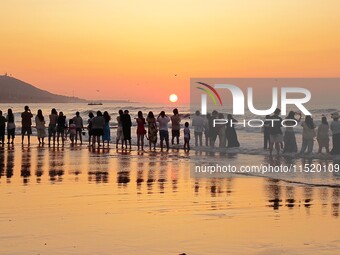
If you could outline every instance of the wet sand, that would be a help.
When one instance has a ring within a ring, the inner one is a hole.
[[[340,189],[332,187],[295,184],[275,179],[250,176],[234,175],[221,179],[194,179],[190,177],[190,160],[196,157],[209,157],[205,153],[199,155],[195,152],[186,153],[181,150],[171,150],[167,152],[151,152],[123,151],[114,149],[94,151],[85,147],[39,148],[35,143],[29,147],[17,144],[13,147],[5,147],[0,150],[0,254],[189,254],[338,254],[340,247],[339,231],[340,227],[339,211]],[[230,160],[239,163],[248,159],[250,155],[243,155]],[[259,155],[255,157],[262,161],[264,156]]]

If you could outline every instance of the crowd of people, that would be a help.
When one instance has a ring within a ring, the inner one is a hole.
[[[44,145],[47,136],[49,146],[63,145],[68,138],[71,145],[82,144],[86,129],[88,133],[88,146],[109,147],[111,140],[110,122],[112,118],[108,112],[97,111],[95,115],[90,111],[86,125],[78,112],[67,121],[62,111],[58,112],[53,107],[47,121],[39,108],[35,117],[35,126],[39,144]],[[192,118],[192,126],[194,130],[194,146],[203,146],[203,135],[205,139],[205,146],[214,147],[218,138],[220,148],[231,148],[240,146],[235,127],[236,119],[229,113],[225,119],[225,115],[215,110],[204,116],[197,110]],[[137,146],[138,150],[143,150],[145,138],[149,141],[149,149],[156,149],[157,140],[160,139],[160,148],[169,149],[169,125],[171,121],[171,145],[180,143],[181,119],[178,109],[174,109],[170,117],[162,110],[156,118],[151,110],[145,119],[141,110],[135,119],[136,126]],[[280,109],[276,109],[274,113],[266,116],[262,130],[264,134],[264,149],[269,149],[271,156],[275,148],[278,155],[281,151],[285,153],[297,153],[298,149],[294,130],[297,123],[301,122],[301,114],[291,111],[286,117],[284,133],[280,113]],[[326,116],[322,117],[321,123],[317,128],[311,116],[307,115],[301,125],[303,130],[300,153],[312,153],[315,137],[319,145],[319,154],[325,147],[326,153],[340,154],[340,114],[336,112],[331,115],[333,121],[329,126]],[[133,123],[128,110],[119,110],[117,118],[116,149],[121,143],[121,148],[131,148],[131,130]],[[7,144],[14,144],[16,126],[12,109],[8,109],[6,118],[0,110],[0,143],[5,144],[5,132],[7,123]],[[32,132],[32,121],[33,115],[27,105],[21,115],[21,129],[22,145],[26,134],[29,145]],[[183,148],[190,151],[190,133],[189,122],[185,122],[183,130],[184,144]],[[226,120],[226,123],[216,125],[215,119]],[[333,149],[329,149],[330,140],[329,135],[331,130]]]
[[[340,155],[340,122],[339,120],[340,116],[338,112],[335,112],[330,115],[333,120],[330,126],[325,115],[321,119],[321,124],[317,127],[314,123],[313,119],[311,115],[307,115],[301,124],[302,128],[302,143],[300,151],[300,154],[308,154],[312,153],[314,145],[314,139],[316,138],[319,146],[318,153],[322,153],[323,148],[325,148],[326,152],[335,155]],[[295,134],[295,130],[296,124],[301,122],[301,113],[290,111],[286,117],[285,126],[285,132],[282,131],[282,119],[280,116],[280,109],[276,109],[273,116],[267,115],[264,124],[263,133],[264,131],[264,148],[267,149],[269,144],[270,156],[275,148],[278,155],[282,149],[284,153],[298,153],[298,149]],[[332,134],[332,141],[333,147],[330,152],[330,131]],[[275,120],[277,121],[270,121]]]

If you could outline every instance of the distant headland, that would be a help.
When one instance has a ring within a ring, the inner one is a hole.
[[[35,86],[5,74],[6,75],[0,75],[0,103],[80,103],[85,102],[83,103],[93,102],[90,100],[82,99],[77,97],[73,97],[54,94],[44,90],[39,89]],[[128,102],[130,101],[118,100],[104,100],[101,102]]]

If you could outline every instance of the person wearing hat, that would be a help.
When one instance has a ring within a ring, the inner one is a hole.
[[[334,155],[340,155],[340,122],[339,120],[340,116],[339,112],[335,112],[331,114],[331,118],[333,118],[333,122],[331,123],[330,128],[332,132],[332,137],[333,147],[331,151],[331,154]]]

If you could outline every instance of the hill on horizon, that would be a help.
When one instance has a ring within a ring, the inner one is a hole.
[[[54,94],[44,90],[42,90],[30,84],[10,76],[6,75],[0,75],[0,103],[66,103],[83,102],[87,102],[87,100],[75,97],[71,97]]]

